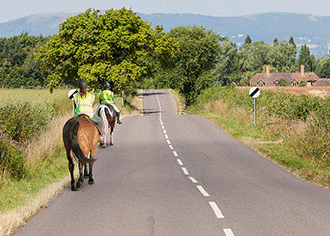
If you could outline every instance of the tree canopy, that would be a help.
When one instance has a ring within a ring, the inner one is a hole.
[[[65,81],[73,82],[81,79],[85,79],[91,88],[98,89],[105,81],[110,82],[117,91],[127,88],[133,81],[137,81],[142,79],[150,73],[150,65],[140,58],[147,57],[152,57],[160,61],[163,67],[170,65],[175,56],[177,46],[173,39],[165,35],[162,27],[156,26],[153,31],[151,25],[144,21],[131,10],[123,8],[119,10],[110,9],[101,14],[99,10],[95,10],[90,8],[86,12],[69,18],[60,25],[59,33],[53,36],[47,44],[40,48],[37,58],[43,62],[42,70],[49,73],[48,78],[48,86],[51,90]]]

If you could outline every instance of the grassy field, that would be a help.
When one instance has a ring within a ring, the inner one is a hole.
[[[67,120],[72,117],[72,103],[67,96],[69,89],[56,89],[52,95],[48,90],[3,89],[0,89],[0,105],[6,103],[11,100],[17,101],[18,100],[30,101],[32,103],[46,103],[51,105],[53,109],[59,110],[62,112],[55,112],[56,116],[51,119],[49,125],[38,135],[29,140],[24,146],[25,158],[25,163],[30,173],[22,179],[14,179],[0,173],[0,235],[11,235],[18,227],[22,225],[34,215],[63,189],[70,181],[69,177],[68,164],[62,140],[62,127]],[[140,114],[142,103],[140,97],[127,97],[124,107],[122,104],[122,97],[116,96],[116,102],[117,106],[121,111],[121,117],[136,115]],[[96,97],[95,110],[98,105],[98,97]]]

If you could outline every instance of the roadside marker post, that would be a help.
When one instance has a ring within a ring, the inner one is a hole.
[[[260,91],[259,88],[255,87],[253,87],[249,90],[249,94],[253,99],[254,97],[254,124],[255,128],[257,124],[256,107],[256,98],[260,95]]]

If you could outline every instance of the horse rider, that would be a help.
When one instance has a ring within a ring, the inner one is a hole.
[[[79,83],[79,87],[80,91],[79,92],[74,94],[73,96],[74,106],[74,117],[76,117],[80,115],[81,114],[85,114],[89,116],[100,132],[98,125],[102,123],[102,121],[98,116],[94,114],[94,109],[93,111],[94,106],[94,102],[95,96],[87,91],[87,84],[86,80],[80,80]]]
[[[99,99],[100,104],[110,104],[114,109],[115,110],[117,119],[117,123],[119,124],[123,123],[120,120],[120,112],[118,108],[116,107],[114,97],[114,93],[109,89],[111,89],[111,85],[107,82],[103,85],[104,89],[100,94]]]

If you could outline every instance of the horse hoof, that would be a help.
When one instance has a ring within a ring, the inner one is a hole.
[[[78,191],[73,185],[71,188],[72,191]]]
[[[89,177],[89,175],[87,173],[85,176],[84,174],[84,179],[88,179]]]
[[[106,145],[102,145],[103,148],[106,148]]]
[[[110,144],[111,146],[115,144],[113,143],[112,141]]]
[[[92,179],[91,178],[88,182],[88,184],[92,185],[93,184],[96,182]]]

